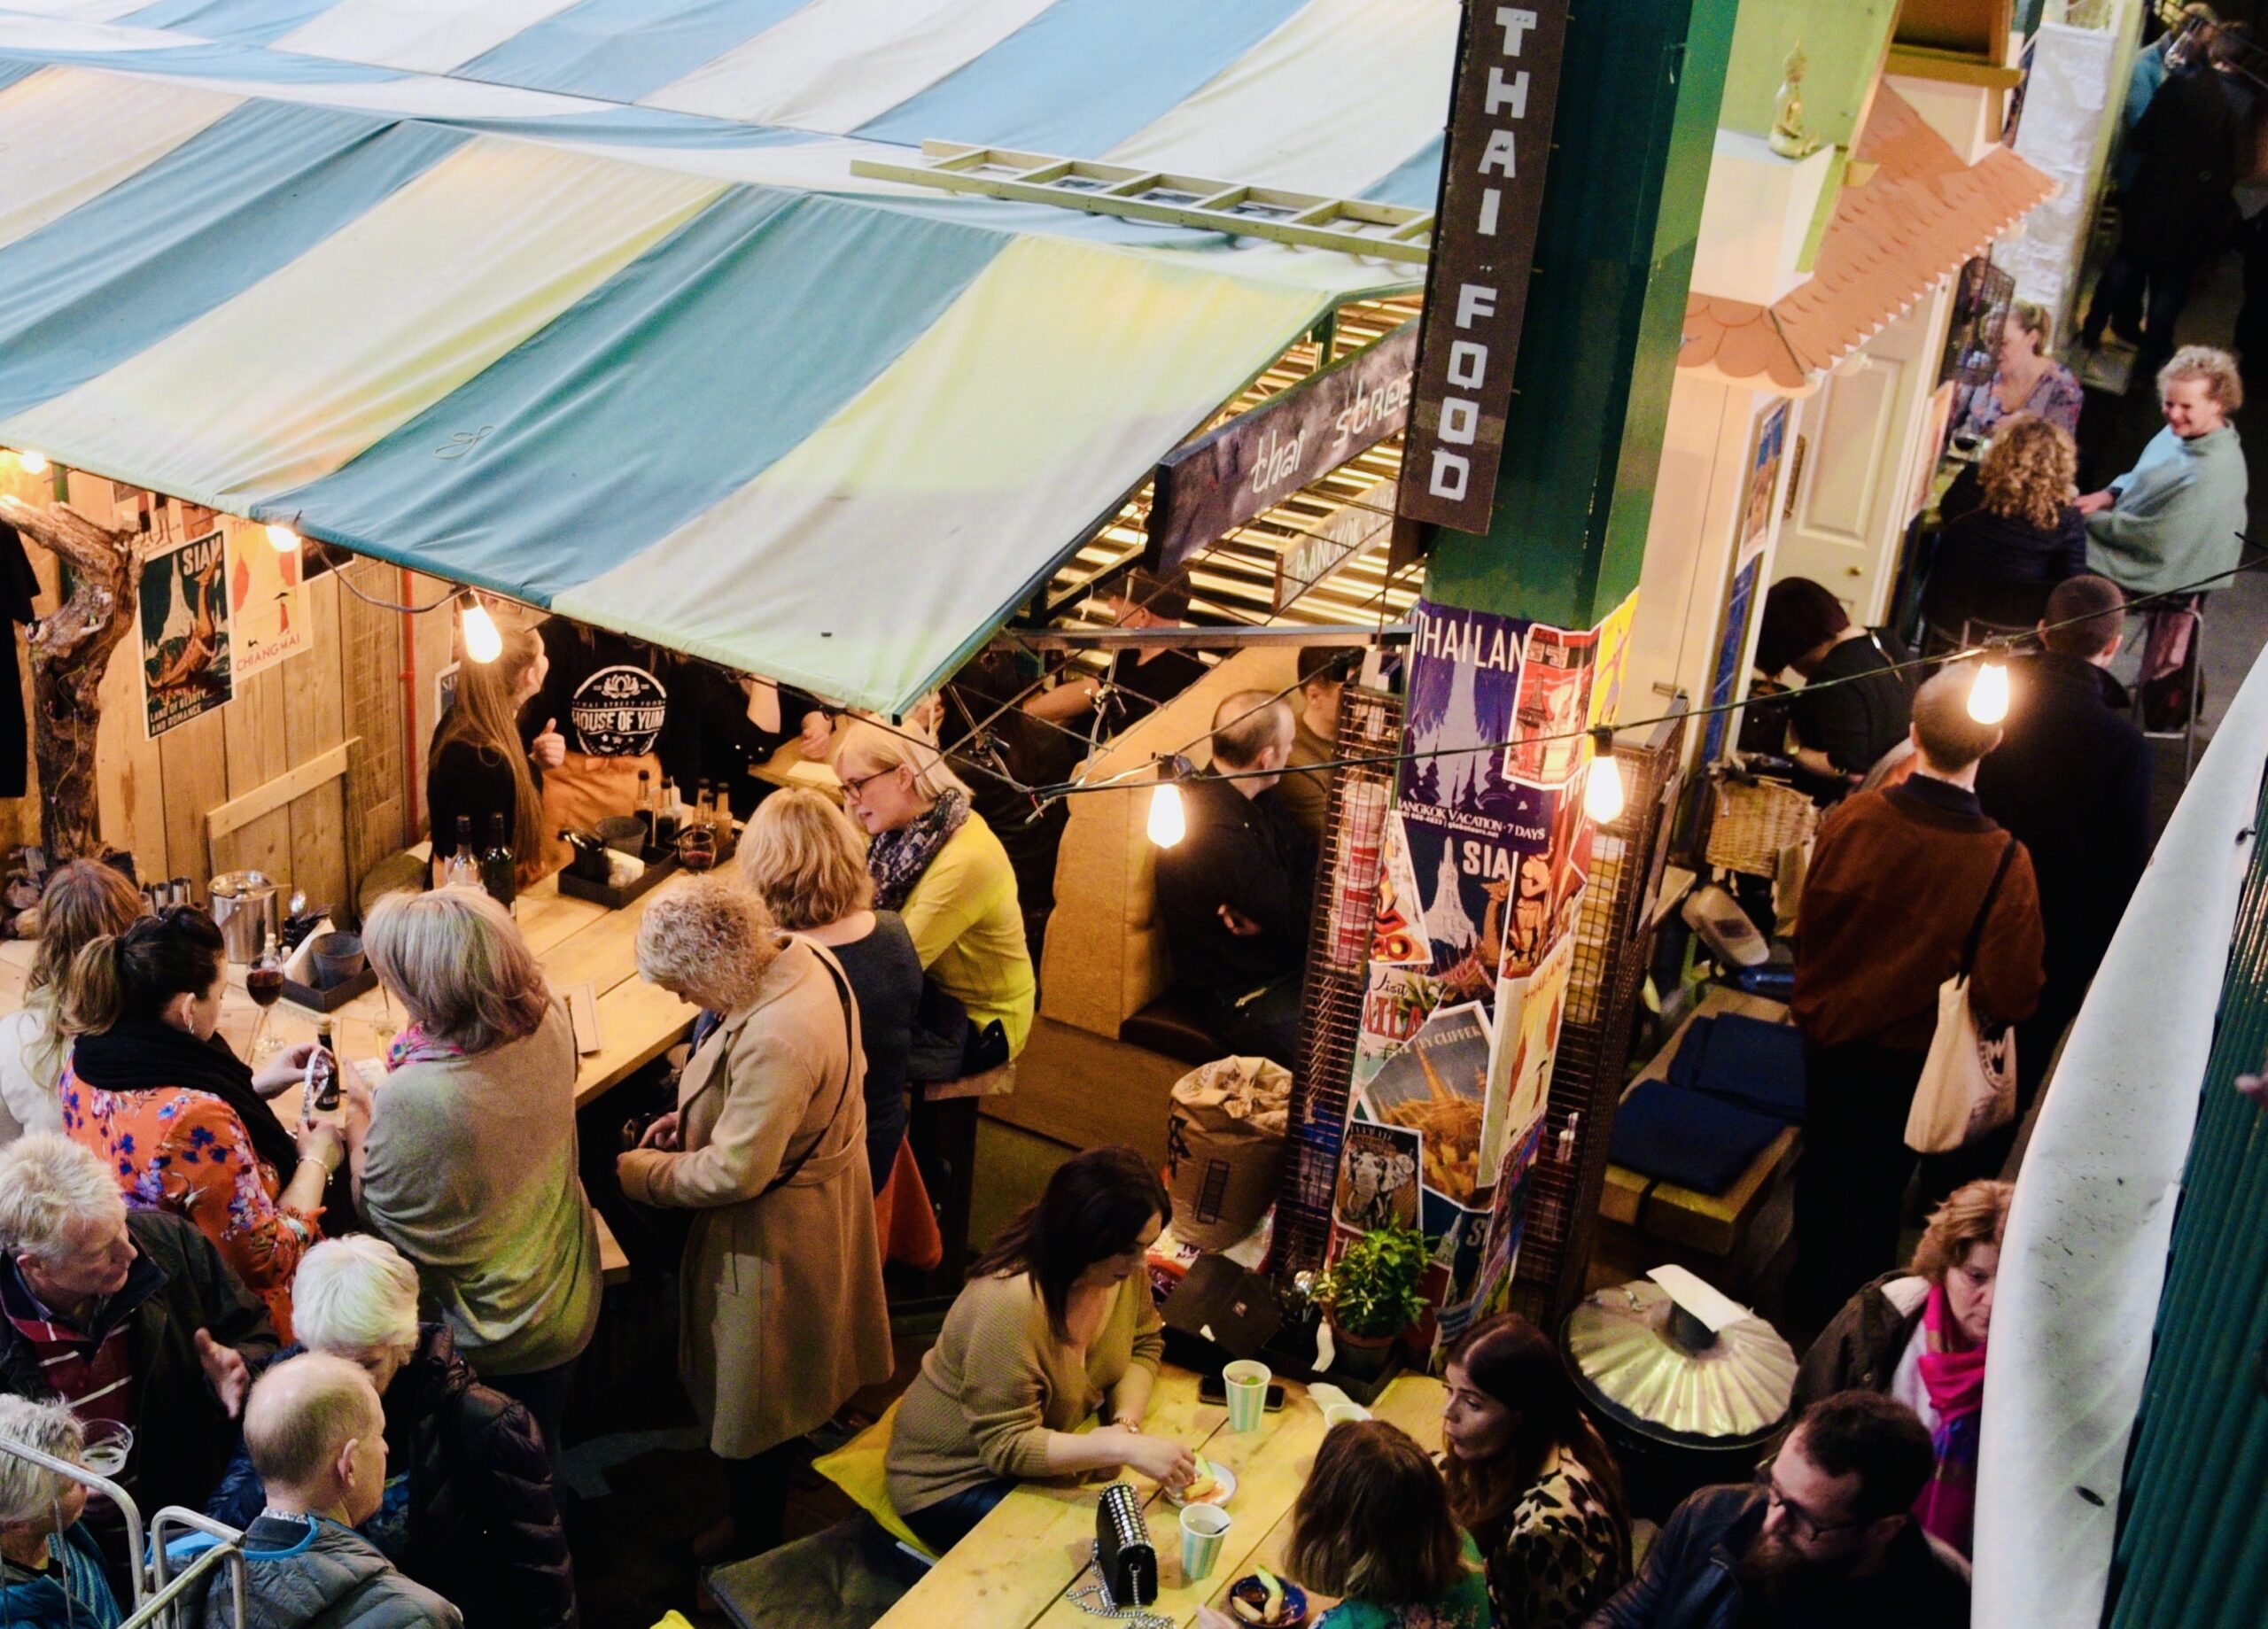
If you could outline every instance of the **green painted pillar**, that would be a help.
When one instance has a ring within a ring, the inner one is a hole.
[[[1734,27],[1736,0],[1596,0],[1577,5],[1568,19],[1548,179],[1490,531],[1484,536],[1438,530],[1429,565],[1427,595],[1438,601],[1580,628],[1595,624],[1637,585]]]

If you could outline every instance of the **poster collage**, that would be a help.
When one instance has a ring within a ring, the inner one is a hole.
[[[1581,796],[1592,749],[1585,731],[1615,717],[1635,593],[1596,628],[1580,632],[1421,601],[1413,613],[1402,763],[1386,831],[1334,1212],[1332,1250],[1384,1222],[1418,1226],[1438,1245],[1426,1291],[1444,1340],[1502,1303],[1518,1256],[1527,1173],[1537,1153],[1552,1062],[1565,1008],[1593,834]]]
[[[146,733],[151,740],[227,703],[246,679],[307,648],[309,634],[303,601],[303,559],[297,547],[280,552],[268,541],[266,528],[185,504],[162,504],[150,516],[151,529],[139,570],[140,648]]]

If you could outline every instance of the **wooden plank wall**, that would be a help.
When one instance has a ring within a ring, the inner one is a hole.
[[[144,880],[187,876],[200,896],[213,873],[255,867],[352,917],[354,883],[376,861],[399,850],[423,826],[423,744],[432,725],[434,673],[451,660],[455,621],[447,607],[411,618],[359,600],[327,571],[308,582],[303,600],[313,638],[307,650],[239,682],[232,702],[151,741],[144,735],[136,640],[123,641],[103,682],[103,719],[97,743],[99,813],[106,842],[132,852]],[[155,546],[181,539],[181,506],[72,471],[67,486],[73,506],[105,524],[132,525],[146,508]],[[348,741],[347,772],[307,788],[289,802],[208,842],[207,815],[338,748]],[[374,561],[356,560],[345,568],[354,586],[375,600],[422,605],[445,594],[447,584]],[[0,801],[0,842],[38,841],[37,786],[27,798]],[[45,613],[56,605],[56,562],[44,550],[27,546],[43,587],[37,609]],[[0,486],[29,502],[52,497],[48,481],[26,478],[10,469]],[[405,749],[405,708],[414,709],[415,763]],[[252,527],[250,546],[268,547]],[[221,516],[224,528],[249,524]]]

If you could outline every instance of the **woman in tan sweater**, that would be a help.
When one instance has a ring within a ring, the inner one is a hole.
[[[1170,1202],[1155,1172],[1130,1147],[1104,1147],[1076,1155],[1057,1169],[1040,1199],[1009,1224],[975,1268],[897,1413],[887,1462],[889,1496],[910,1528],[939,1552],[966,1535],[1019,1481],[1122,1466],[1177,1486],[1195,1473],[1192,1454],[1179,1442],[1144,1436],[1140,1429],[1162,1351],[1162,1327],[1150,1291],[1145,1257],[1169,1213]],[[1099,1408],[1106,1423],[1091,1432],[1073,1434],[1078,1423]]]

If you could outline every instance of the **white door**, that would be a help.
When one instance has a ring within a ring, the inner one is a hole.
[[[1830,589],[1859,624],[1874,625],[1883,621],[1915,492],[1920,441],[1942,353],[1950,305],[1949,285],[1942,285],[1867,343],[1800,406],[1796,431],[1799,461],[1771,573],[1773,581],[1807,576]]]

